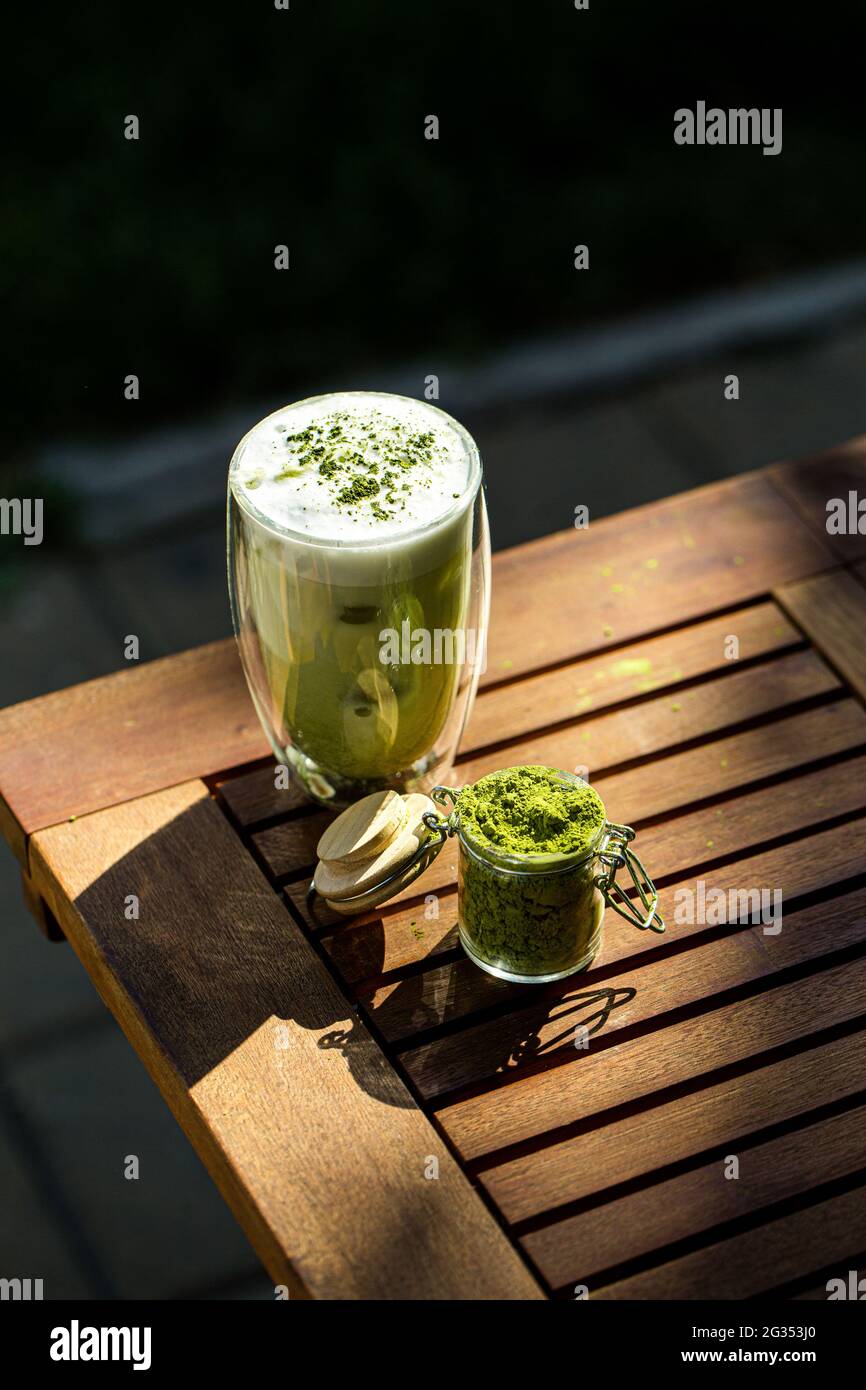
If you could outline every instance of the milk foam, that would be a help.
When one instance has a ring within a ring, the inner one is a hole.
[[[463,510],[463,502],[478,473],[477,453],[470,437],[450,416],[421,401],[383,393],[347,392],[326,395],[292,405],[265,418],[249,432],[236,451],[230,471],[231,488],[240,505],[270,529],[308,538],[314,543],[332,541],[339,546],[372,544],[401,536]],[[336,420],[340,427],[339,443],[327,449],[349,459],[328,476],[321,475],[317,456],[310,457],[310,440],[326,439]],[[354,478],[373,479],[378,490],[349,503],[339,495]],[[403,456],[404,440],[408,456],[416,460],[406,469],[389,466],[389,459]],[[305,442],[291,438],[313,426]]]

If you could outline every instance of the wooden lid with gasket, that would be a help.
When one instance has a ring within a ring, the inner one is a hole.
[[[332,824],[320,839],[318,850],[320,857],[314,879],[316,891],[336,910],[343,912],[356,910],[344,901],[368,894],[383,880],[398,872],[402,864],[411,873],[411,862],[420,846],[430,833],[423,821],[424,814],[437,811],[435,805],[427,796],[420,794],[377,793],[348,808]],[[402,885],[398,878],[383,891],[382,901],[399,892]],[[397,806],[383,799],[396,797]],[[388,824],[394,828],[386,835],[385,828]]]
[[[366,862],[377,855],[402,829],[406,818],[406,806],[403,798],[397,791],[390,790],[371,794],[351,806],[336,818],[326,829],[318,842],[317,855],[320,860],[336,864],[348,865]]]

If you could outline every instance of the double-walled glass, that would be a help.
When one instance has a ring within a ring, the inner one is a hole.
[[[467,485],[443,515],[434,522],[369,541],[318,538],[280,526],[255,510],[255,493],[240,486],[236,477],[249,435],[238,446],[230,465],[228,495],[228,567],[233,619],[243,666],[257,712],[277,758],[289,765],[310,796],[328,805],[343,806],[376,789],[427,790],[449,770],[473,701],[485,654],[489,606],[490,547],[478,449],[468,432],[446,417],[463,438],[469,460]]]

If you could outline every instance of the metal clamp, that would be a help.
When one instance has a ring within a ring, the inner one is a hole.
[[[447,810],[447,800],[451,801],[451,811],[444,822],[440,821],[436,823],[447,825],[449,836],[457,832],[457,816],[456,807],[460,789],[448,787],[441,785],[435,785],[430,792],[431,799]],[[431,813],[427,813],[423,818],[426,824]]]
[[[628,846],[636,832],[630,827],[607,822],[606,837],[598,854],[599,861],[608,868],[594,880],[603,895],[606,903],[638,929],[649,929],[662,934],[665,930],[665,923],[658,911],[658,892],[640,859]],[[645,916],[641,915],[616,878],[617,869],[623,867],[627,869],[645,911]]]

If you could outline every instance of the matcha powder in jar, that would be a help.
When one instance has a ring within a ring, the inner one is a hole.
[[[471,960],[493,975],[519,984],[556,980],[587,967],[599,949],[605,905],[611,905],[636,926],[663,932],[664,925],[656,910],[658,897],[642,865],[627,847],[635,832],[607,821],[604,804],[593,788],[575,775],[544,766],[520,766],[493,772],[459,791],[437,787],[433,797],[441,803],[446,795],[455,803],[448,824],[459,840],[458,905],[460,940]],[[615,880],[616,868],[625,865],[629,871],[638,896],[629,899]]]

